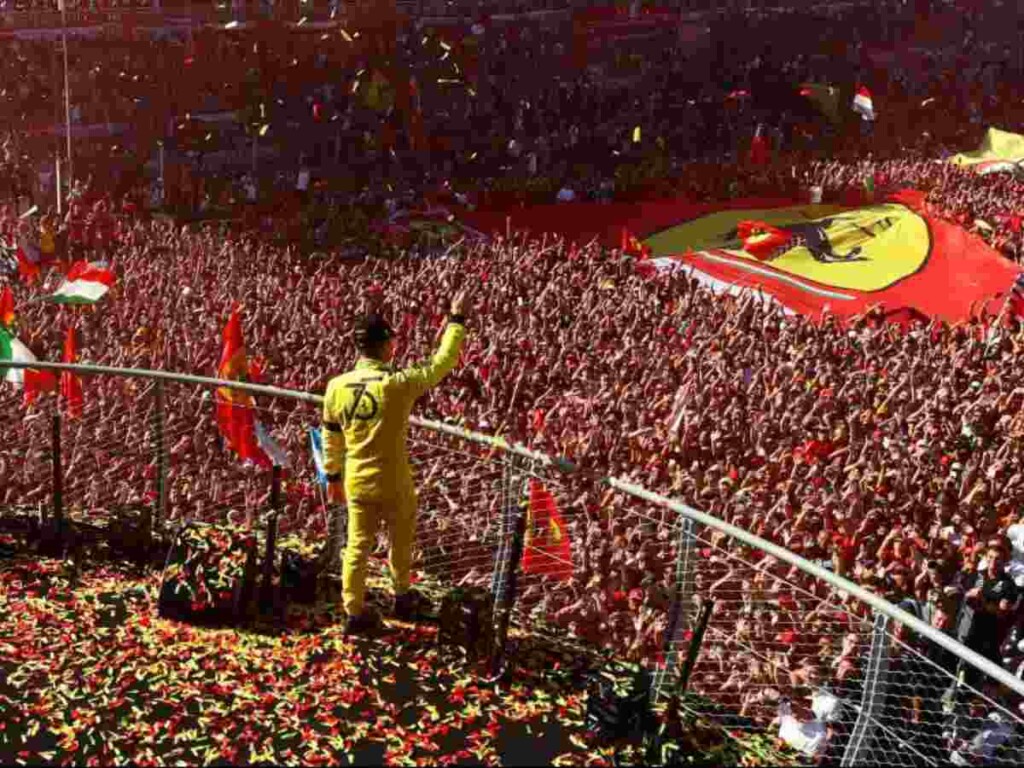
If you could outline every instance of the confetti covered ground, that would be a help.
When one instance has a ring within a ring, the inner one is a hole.
[[[161,574],[105,562],[73,571],[66,562],[26,554],[11,537],[0,535],[0,764],[151,765],[177,764],[446,765],[611,765],[611,752],[583,728],[587,682],[600,658],[541,638],[516,637],[512,674],[501,683],[484,683],[481,668],[437,647],[435,626],[387,621],[381,631],[368,638],[344,638],[340,615],[330,609],[294,609],[276,631],[201,628],[159,618],[156,603]],[[723,762],[753,765],[776,761],[762,736]],[[719,764],[719,760],[699,760],[694,764]]]
[[[592,764],[605,762],[586,740],[582,725],[585,670],[578,657],[547,649],[520,647],[514,676],[505,684],[484,685],[476,668],[437,649],[434,626],[388,623],[375,637],[344,639],[339,616],[331,612],[293,612],[282,632],[271,635],[232,629],[202,629],[158,618],[155,604],[161,574],[142,575],[124,566],[101,564],[82,571],[72,589],[71,574],[62,561],[23,556],[6,542],[0,548],[0,763],[155,764],[173,763],[436,764]]]

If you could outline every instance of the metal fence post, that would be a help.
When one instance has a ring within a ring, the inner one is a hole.
[[[52,417],[52,445],[53,493],[53,522],[58,542],[63,538],[64,526],[63,491],[62,447],[61,440],[61,415],[59,410],[55,410]]]
[[[889,639],[887,630],[889,619],[884,614],[876,613],[872,631],[870,652],[864,676],[862,698],[859,712],[841,763],[843,767],[856,765],[866,762],[873,738],[873,731],[885,702],[885,691],[889,661]]]
[[[709,623],[715,604],[714,599],[708,599],[702,603],[695,630],[687,651],[687,655],[679,675],[679,689],[683,694],[687,691],[691,675],[696,663],[707,627]]]
[[[347,522],[347,504],[327,504],[328,520],[327,541],[323,556],[325,560],[322,569],[325,574],[340,576],[342,552],[346,544]]]
[[[510,493],[512,470],[511,462],[514,461],[514,457],[510,457],[510,462],[504,467],[501,486],[501,514],[498,547],[492,573],[491,591],[494,596],[496,607],[500,598],[504,579],[504,571],[510,545],[509,533],[511,526],[509,497]]]
[[[506,466],[503,479],[502,502],[501,538],[492,576],[492,591],[495,609],[495,645],[490,665],[492,674],[500,674],[504,656],[512,609],[515,603],[517,582],[524,544],[526,519],[522,507],[524,496],[523,487],[527,474],[519,465],[519,459],[513,455]]]
[[[280,511],[281,467],[275,464],[272,469],[271,506],[272,510],[268,524],[265,554],[263,565],[261,595],[260,603],[262,611],[268,609],[272,601],[273,593],[273,565],[275,553],[278,517]]]
[[[271,505],[272,510],[276,513],[280,511],[281,505],[282,473],[281,466],[274,464],[272,468]]]
[[[161,530],[166,516],[168,460],[165,435],[165,403],[163,382],[158,380],[155,384],[156,419],[155,428],[156,478],[156,497],[154,501],[154,507],[146,536],[152,541],[154,531]]]
[[[658,701],[667,682],[673,678],[678,667],[679,647],[687,632],[692,629],[688,607],[693,598],[696,569],[695,557],[696,545],[695,524],[691,519],[683,517],[680,524],[673,602],[670,609],[663,648],[664,668],[658,671],[652,691],[653,701]]]
[[[341,598],[342,564],[342,552],[346,544],[347,506],[343,504],[332,504],[326,503],[327,517],[327,540],[318,562],[318,599],[323,599],[329,602],[338,602]]]

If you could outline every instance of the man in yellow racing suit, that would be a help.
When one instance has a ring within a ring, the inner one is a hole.
[[[407,619],[415,612],[418,595],[410,590],[410,573],[415,532],[417,497],[406,444],[409,419],[415,401],[436,385],[456,366],[466,332],[464,315],[466,296],[463,291],[451,303],[449,319],[440,346],[431,361],[396,372],[390,365],[394,350],[391,328],[383,317],[372,313],[358,321],[354,338],[360,357],[354,369],[329,381],[323,402],[322,437],[330,503],[348,502],[348,536],[343,561],[342,585],[347,634],[372,629],[378,618],[364,608],[368,559],[381,521],[386,524],[390,541],[389,561],[395,596],[395,615]]]

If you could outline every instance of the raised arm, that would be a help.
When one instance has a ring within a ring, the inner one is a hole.
[[[457,364],[466,332],[465,326],[466,292],[462,290],[451,303],[449,321],[438,349],[429,362],[407,368],[394,376],[394,383],[397,389],[410,398],[417,399],[439,383]]]

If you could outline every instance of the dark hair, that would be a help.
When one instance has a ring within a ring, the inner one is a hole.
[[[384,346],[392,337],[392,331],[390,325],[384,317],[374,312],[358,319],[355,325],[355,343],[359,353],[372,357],[378,357]]]

